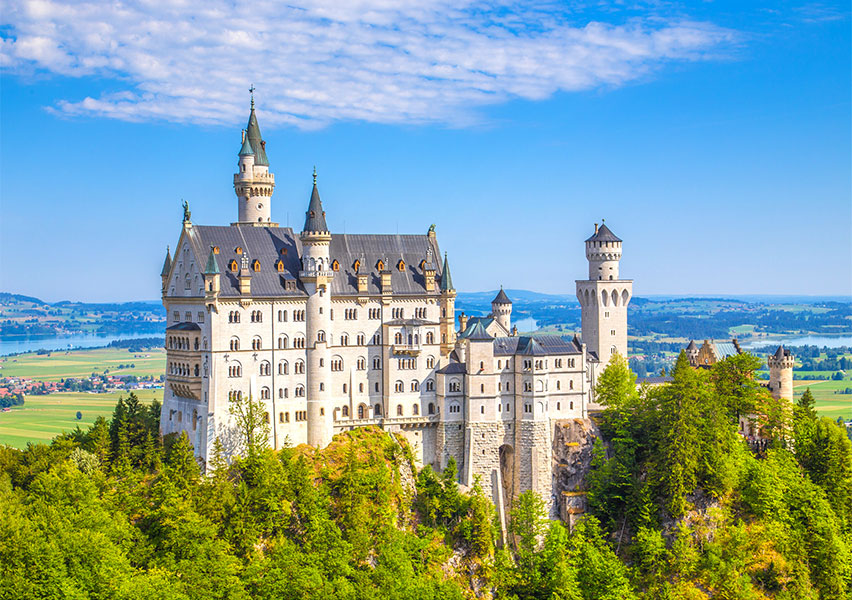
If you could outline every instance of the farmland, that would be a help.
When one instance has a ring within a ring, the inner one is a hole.
[[[48,442],[54,437],[65,431],[72,431],[78,426],[85,429],[93,423],[99,415],[109,418],[119,397],[128,397],[129,391],[96,394],[84,392],[57,393],[40,396],[27,396],[24,406],[12,408],[7,412],[0,412],[0,443],[23,449],[29,442]],[[135,390],[136,394],[145,405],[156,399],[162,401],[163,389],[152,390]],[[82,418],[78,421],[75,416],[78,411],[82,413]]]
[[[123,376],[132,375],[139,377],[151,376],[157,378],[164,373],[165,351],[161,348],[148,349],[143,352],[132,353],[120,348],[100,348],[94,349],[54,352],[47,354],[30,353],[14,356],[0,358],[0,377],[25,377],[40,381],[56,381],[69,377],[80,378],[87,377],[94,373],[103,374],[106,369],[110,374]]]

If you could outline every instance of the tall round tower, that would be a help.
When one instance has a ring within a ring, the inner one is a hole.
[[[596,223],[594,234],[585,241],[585,250],[589,265],[589,279],[576,281],[577,295],[581,308],[582,338],[590,354],[599,361],[600,367],[594,370],[595,375],[600,373],[615,352],[627,358],[627,307],[632,297],[632,280],[619,280],[619,264],[622,254],[622,240],[613,234],[604,223],[599,228]]]
[[[491,303],[492,311],[492,315],[501,326],[506,330],[507,334],[511,334],[511,323],[512,303],[501,286],[500,291]]]
[[[770,371],[769,388],[774,399],[785,399],[789,401],[793,401],[793,378],[794,358],[790,351],[783,348],[783,346],[779,346],[775,353],[769,356],[767,362]]]
[[[306,307],[307,409],[308,444],[320,448],[329,444],[333,435],[332,408],[330,402],[330,380],[329,347],[331,298],[330,285],[333,274],[329,259],[331,235],[327,226],[316,182],[315,170],[313,188],[304,226],[300,236],[302,244],[302,269],[299,276],[308,295]]]
[[[238,221],[234,224],[262,226],[278,226],[271,222],[271,198],[275,186],[274,175],[269,172],[269,164],[265,149],[265,141],[262,139],[255,111],[253,95],[252,94],[250,115],[247,126],[243,133],[241,149],[239,153],[238,171],[234,176],[234,187],[238,200]]]

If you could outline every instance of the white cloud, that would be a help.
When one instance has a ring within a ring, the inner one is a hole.
[[[244,117],[246,89],[251,82],[257,86],[265,123],[291,123],[310,128],[343,118],[386,123],[432,122],[462,124],[476,120],[475,107],[516,99],[542,100],[557,92],[617,86],[647,75],[670,61],[702,60],[733,42],[735,34],[707,23],[635,18],[619,24],[581,22],[566,9],[551,5],[537,7],[452,0],[324,0],[283,4],[266,0],[239,3],[221,0],[127,0],[123,2],[56,2],[52,0],[7,0],[0,37],[0,68],[7,72],[40,71],[74,77],[95,76],[109,80],[122,91],[81,99],[60,99],[52,110],[71,115],[93,115],[128,120],[162,120],[228,124]]]

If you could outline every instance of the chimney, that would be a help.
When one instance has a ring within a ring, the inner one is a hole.
[[[596,236],[598,232],[598,225],[596,222],[594,227],[595,227],[594,232]]]
[[[357,276],[358,293],[367,293],[368,279],[368,273],[359,273]]]
[[[468,319],[464,312],[461,312],[458,318],[459,322],[460,329],[459,330],[460,332],[464,332],[466,330]]]

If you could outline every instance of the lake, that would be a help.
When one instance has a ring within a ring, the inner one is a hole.
[[[750,348],[774,345],[795,346],[811,346],[835,348],[846,346],[852,347],[852,335],[839,335],[835,336],[815,335],[798,335],[786,337],[775,337],[755,340],[751,340],[741,343],[742,347],[747,349]]]
[[[52,351],[73,348],[82,348],[103,347],[116,340],[123,339],[133,339],[163,336],[165,332],[150,332],[148,333],[128,333],[102,336],[91,334],[85,334],[65,336],[32,337],[0,340],[0,356],[16,353],[31,352],[43,349]]]
[[[518,328],[518,331],[523,333],[536,331],[539,328],[536,320],[530,317],[525,317],[527,318],[519,319],[511,324]]]

